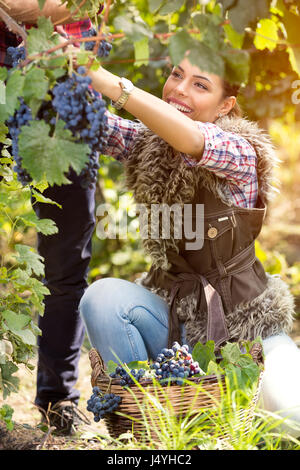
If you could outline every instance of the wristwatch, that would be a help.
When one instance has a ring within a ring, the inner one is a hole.
[[[112,106],[119,110],[123,108],[123,107],[126,103],[130,95],[134,88],[134,87],[133,83],[129,80],[123,77],[122,76],[119,83],[122,90],[122,92],[120,96],[116,102],[112,102]]]

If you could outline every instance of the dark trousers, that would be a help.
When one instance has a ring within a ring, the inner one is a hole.
[[[39,218],[49,218],[55,221],[59,231],[57,234],[48,236],[38,234],[38,250],[40,255],[44,257],[45,269],[45,278],[44,282],[52,294],[45,296],[45,311],[43,316],[39,317],[39,326],[43,334],[38,337],[38,356],[37,387],[35,403],[42,408],[47,409],[49,403],[53,404],[63,399],[69,399],[78,404],[79,392],[74,387],[78,378],[78,364],[85,331],[78,309],[79,302],[87,286],[87,280],[88,268],[91,257],[91,240],[95,224],[95,189],[83,189],[80,185],[79,177],[72,172],[72,184],[68,185],[50,187],[43,194],[62,205],[62,209],[50,204],[37,203],[33,206]]]

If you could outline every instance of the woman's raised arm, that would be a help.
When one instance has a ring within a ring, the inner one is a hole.
[[[145,124],[151,130],[171,145],[175,149],[180,152],[185,153],[196,159],[200,160],[204,149],[204,137],[198,127],[196,122],[186,116],[169,104],[161,99],[134,86],[134,88],[123,108]],[[121,78],[100,67],[97,71],[89,71],[88,73],[92,80],[92,85],[95,90],[102,93],[113,101],[117,101],[121,94],[122,90],[119,83]]]

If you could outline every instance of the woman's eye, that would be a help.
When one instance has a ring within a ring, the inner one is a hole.
[[[199,82],[198,81],[195,85],[206,90],[207,90],[207,87],[206,86]]]
[[[172,70],[171,75],[177,78],[181,76],[178,72],[174,71],[173,72]]]

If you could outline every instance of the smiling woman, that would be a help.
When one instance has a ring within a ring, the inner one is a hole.
[[[292,403],[296,410],[292,415],[300,422],[300,377],[275,373],[276,367],[274,349],[287,345],[287,361],[293,364],[294,370],[299,370],[300,354],[296,347],[292,347],[288,335],[293,325],[294,302],[286,284],[278,277],[267,274],[255,254],[255,240],[260,232],[268,203],[273,194],[272,171],[276,158],[273,145],[268,135],[254,123],[242,117],[237,102],[238,86],[232,86],[217,75],[201,70],[186,58],[172,70],[163,88],[162,100],[101,68],[97,71],[88,71],[95,89],[110,98],[118,109],[123,107],[139,121],[126,120],[107,111],[108,123],[108,142],[104,152],[123,162],[127,187],[133,194],[136,203],[145,207],[147,216],[140,219],[144,248],[152,262],[150,270],[134,283],[112,278],[97,280],[87,290],[80,301],[80,309],[91,344],[99,351],[105,362],[116,357],[125,362],[155,358],[160,350],[176,341],[194,346],[197,341],[213,340],[217,349],[227,341],[253,340],[261,335],[267,356],[264,392],[265,403],[273,412],[279,405],[282,409]],[[202,224],[202,243],[195,248],[185,229],[186,219],[178,221],[173,213],[170,217],[170,229],[166,238],[164,225],[151,237],[152,210],[167,206],[170,210],[176,205],[183,209],[187,205],[192,208],[191,219],[196,226]],[[204,205],[204,218],[197,219],[199,205]],[[281,388],[278,397],[275,385],[278,381],[288,385]],[[174,235],[179,226],[183,229],[179,238]]]
[[[173,69],[163,88],[163,100],[172,105],[192,119],[196,121],[209,122],[214,122],[218,114],[219,115],[229,114],[236,104],[236,90],[232,89],[233,93],[229,95],[230,85],[217,75],[201,72],[198,67],[193,66],[186,58],[182,63]]]

